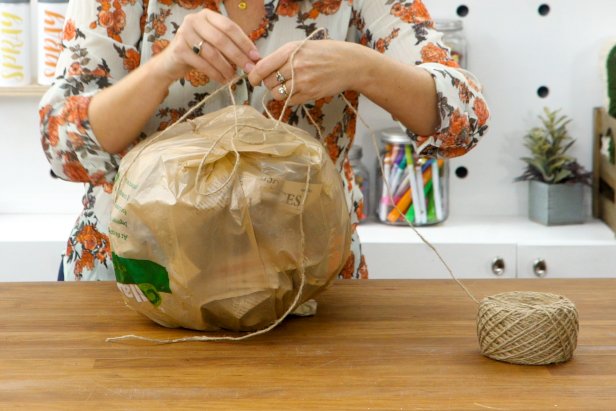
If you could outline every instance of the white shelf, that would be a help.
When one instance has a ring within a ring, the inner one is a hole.
[[[56,281],[61,256],[66,248],[67,240],[76,218],[76,214],[0,214],[0,259],[3,263],[0,269],[0,282],[13,281]]]
[[[484,218],[472,217],[466,218],[450,218],[440,225],[418,228],[419,232],[430,241],[436,244],[452,243],[471,244],[506,243],[532,245],[616,245],[616,236],[602,221],[593,219],[584,224],[547,227],[531,221],[524,217],[488,217]],[[23,242],[60,241],[65,242],[77,216],[76,214],[0,214],[0,242]],[[374,222],[369,222],[358,226],[358,230],[362,243],[396,243],[421,244],[420,240],[410,227],[392,226]]]
[[[419,228],[420,232],[433,243],[451,266],[457,278],[494,278],[491,265],[494,258],[501,257],[507,264],[502,278],[533,277],[532,264],[536,258],[545,258],[548,264],[548,277],[616,277],[616,240],[612,231],[600,221],[593,220],[581,225],[547,227],[532,222],[523,217],[506,217],[476,218],[450,218],[443,225]],[[4,262],[0,270],[0,281],[54,281],[61,255],[66,247],[66,241],[78,214],[0,214],[0,260]],[[358,227],[371,278],[449,278],[447,272],[429,248],[425,246],[411,229],[407,227],[369,223]]]
[[[436,244],[441,243],[482,244],[503,243],[534,245],[616,245],[616,238],[613,232],[602,221],[593,219],[583,224],[556,226],[547,227],[529,220],[525,217],[462,217],[450,218],[440,225],[416,228],[428,240]],[[403,226],[394,226],[373,222],[359,225],[358,230],[362,243],[401,243],[418,244],[422,242],[411,228]]]
[[[616,240],[614,234],[601,220],[591,220],[584,224],[547,227],[533,222],[524,217],[477,217],[463,218],[449,218],[443,225],[419,228],[419,232],[436,247],[458,278],[535,278],[534,263],[540,259],[545,261],[548,267],[547,276],[551,278],[573,278],[616,277]],[[409,227],[384,225],[379,223],[369,223],[358,227],[359,233],[371,278],[449,278],[449,274],[436,256]],[[505,262],[505,272],[499,277],[494,274],[492,264],[498,258]]]
[[[6,96],[9,97],[32,96],[36,96],[41,97],[48,90],[49,86],[45,86],[36,84],[31,85],[16,87],[0,87],[0,96],[2,97]]]
[[[5,243],[38,242],[61,242],[65,244],[72,228],[77,218],[77,214],[0,214],[0,244]]]

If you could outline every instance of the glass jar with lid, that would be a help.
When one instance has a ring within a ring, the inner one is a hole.
[[[407,220],[416,226],[421,226],[437,224],[442,222],[448,217],[448,164],[445,160],[418,156],[414,152],[410,137],[399,127],[381,130],[380,135],[382,143],[380,154],[383,163],[384,177],[377,163],[377,198],[376,213],[379,221],[387,224],[398,225],[407,225]],[[388,189],[385,181],[390,185]]]
[[[349,151],[348,156],[354,175],[355,182],[362,193],[363,197],[363,202],[360,203],[357,213],[360,223],[366,220],[369,215],[369,181],[370,181],[368,168],[362,163],[362,160],[363,151],[361,146],[352,145]]]
[[[434,19],[435,29],[443,34],[442,41],[443,44],[451,49],[451,54],[452,56],[462,68],[467,68],[467,41],[463,31],[463,24],[462,20],[454,19]]]

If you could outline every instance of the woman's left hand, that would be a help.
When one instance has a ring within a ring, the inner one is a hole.
[[[262,82],[270,91],[275,100],[285,100],[292,91],[292,96],[289,101],[290,106],[325,97],[335,95],[343,91],[352,89],[356,90],[362,75],[364,51],[365,47],[352,43],[330,40],[311,40],[305,42],[293,57],[293,71],[291,65],[291,56],[302,42],[298,41],[287,43],[271,54],[261,59],[249,74],[248,78],[252,85],[257,86]]]

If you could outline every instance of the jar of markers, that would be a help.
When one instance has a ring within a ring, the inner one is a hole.
[[[398,127],[380,131],[382,146],[380,156],[383,162],[384,176],[380,167],[377,163],[377,195],[378,203],[376,209],[377,218],[381,222],[393,225],[408,225],[407,220],[415,226],[423,226],[437,224],[442,222],[448,217],[448,164],[446,160],[416,156],[410,139],[403,130]]]

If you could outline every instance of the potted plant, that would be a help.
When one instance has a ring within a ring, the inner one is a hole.
[[[539,116],[543,126],[532,128],[524,137],[524,143],[532,155],[521,159],[528,164],[524,172],[516,181],[529,181],[529,219],[547,225],[574,224],[583,222],[585,218],[584,207],[584,185],[591,186],[591,173],[587,171],[572,157],[566,153],[576,141],[569,135],[567,127],[571,121],[564,115],[559,114],[560,110],[552,111],[545,107],[543,116]]]

